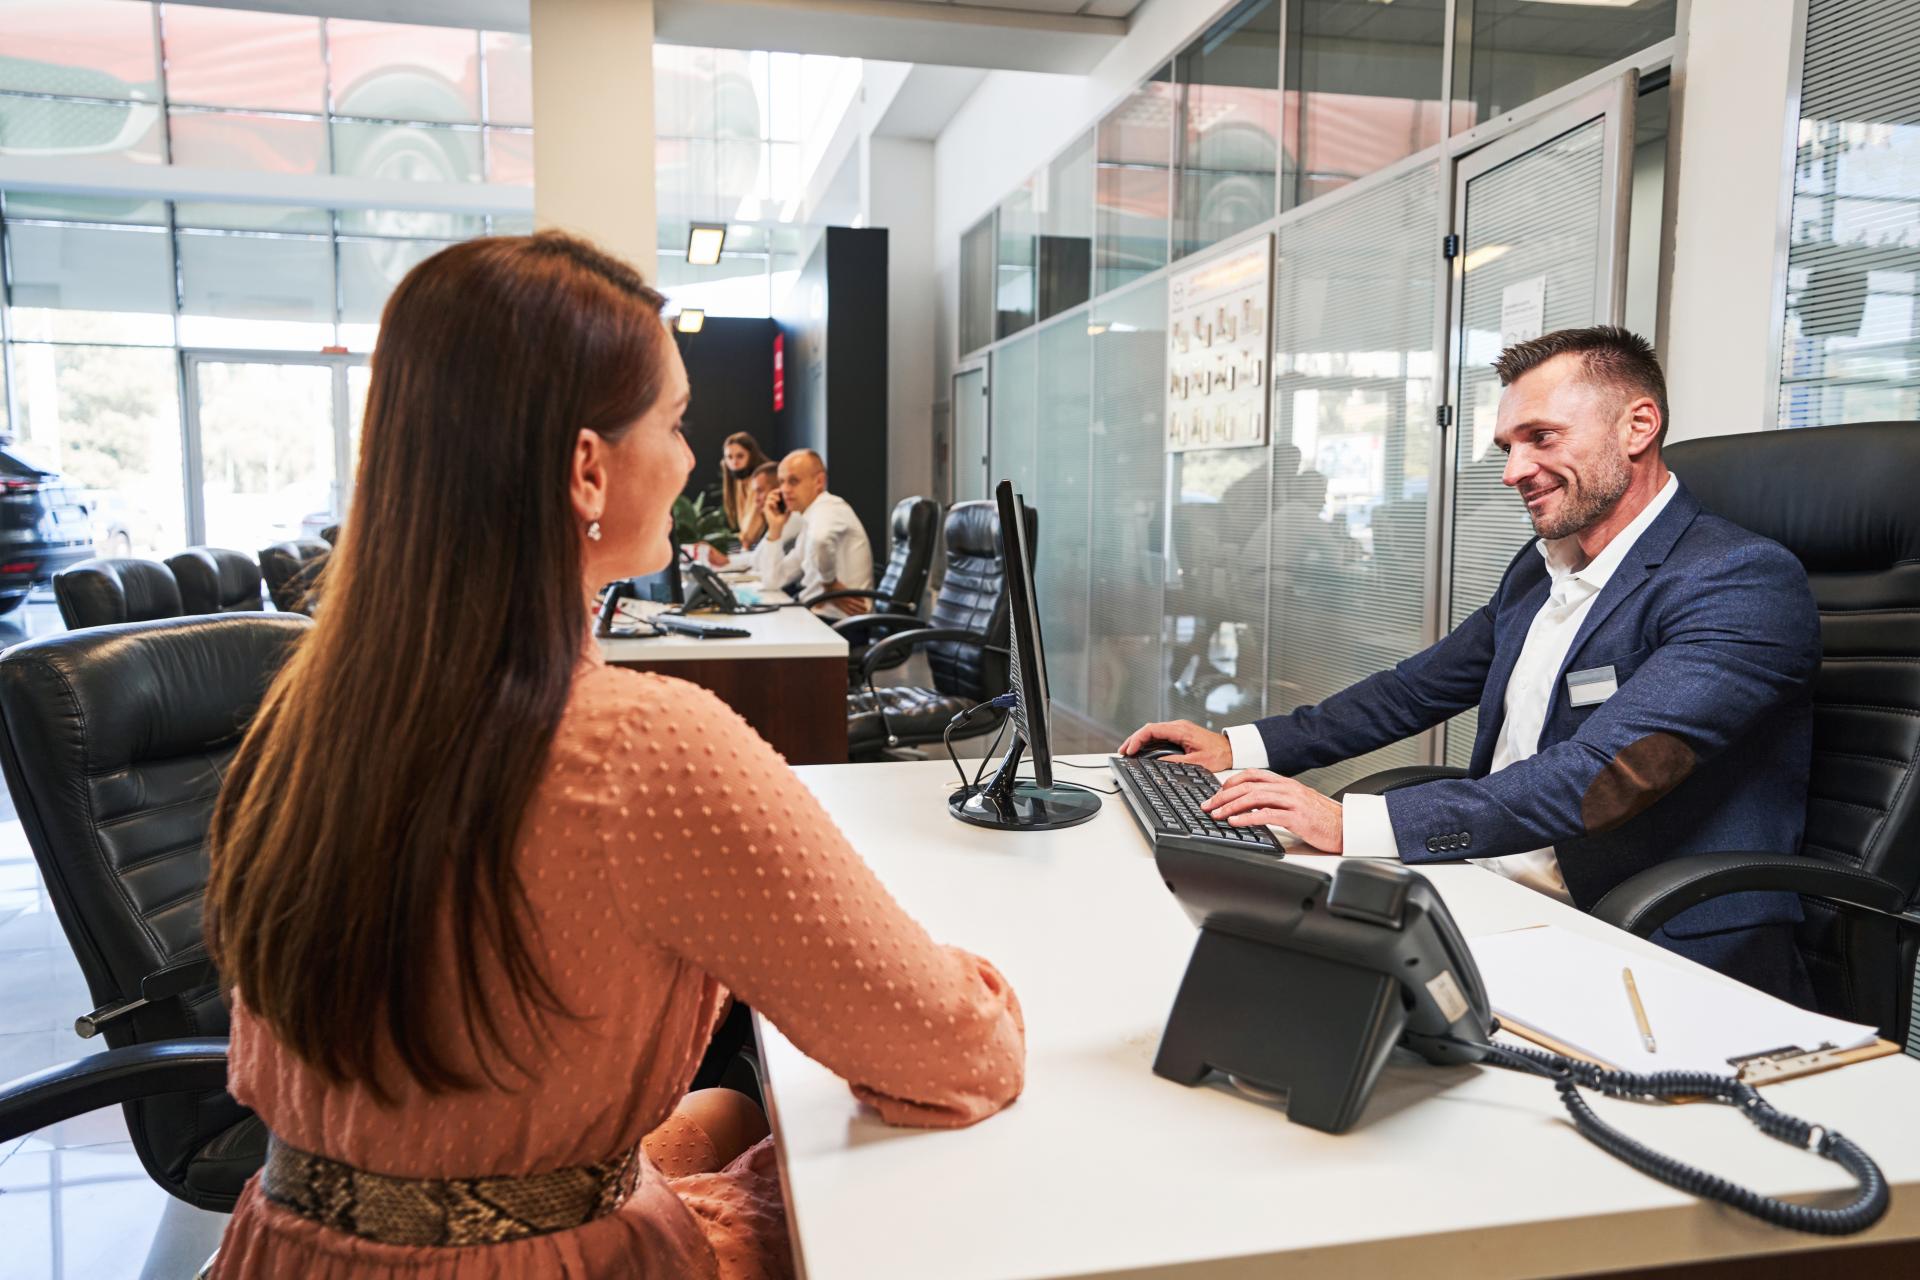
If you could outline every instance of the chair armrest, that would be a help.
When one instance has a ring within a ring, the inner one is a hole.
[[[1376,772],[1351,783],[1331,797],[1337,800],[1351,793],[1378,795],[1400,788],[1437,780],[1468,777],[1467,770],[1449,766],[1420,765],[1393,768]]]
[[[198,1038],[154,1042],[114,1049],[36,1072],[0,1087],[0,1143],[11,1141],[58,1122],[108,1106],[162,1094],[224,1089],[227,1077],[228,1039]]]
[[[982,633],[956,628],[922,628],[895,633],[876,642],[867,650],[863,662],[862,678],[869,682],[884,662],[896,656],[904,656],[923,644],[941,642],[969,643],[984,650],[1005,652],[1000,647],[990,645],[986,636]]]
[[[895,628],[916,629],[925,628],[926,619],[910,614],[884,613],[868,613],[854,615],[834,621],[830,625],[853,644],[866,644],[870,638],[860,633],[878,628]]]
[[[1593,908],[1594,917],[1639,936],[1648,936],[1674,916],[1698,903],[1731,893],[1749,891],[1789,891],[1878,915],[1900,917],[1907,903],[1900,887],[1867,873],[1801,855],[1765,853],[1722,852],[1683,857],[1649,868],[1616,886]],[[1920,918],[1908,917],[1918,925]]]
[[[844,598],[862,598],[874,600],[889,599],[878,591],[866,589],[841,589],[822,593],[800,602],[803,606],[811,608],[820,604]]]

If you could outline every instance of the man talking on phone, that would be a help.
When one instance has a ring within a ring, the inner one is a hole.
[[[767,586],[784,588],[797,581],[796,598],[804,601],[825,592],[873,587],[873,563],[870,542],[851,505],[827,490],[827,472],[822,458],[810,448],[789,453],[778,466],[779,486],[764,499],[767,533],[751,561],[757,577]],[[836,618],[870,609],[866,599],[850,596],[820,607],[818,613]],[[788,544],[784,536],[789,522],[804,519],[800,537]]]
[[[1491,600],[1435,645],[1317,704],[1217,733],[1185,721],[1144,725],[1120,749],[1131,756],[1156,739],[1184,749],[1176,758],[1232,775],[1203,807],[1233,825],[1280,825],[1323,852],[1399,858],[1410,865],[1467,860],[1587,911],[1632,874],[1672,858],[1717,851],[1797,852],[1803,832],[1811,753],[1811,682],[1820,659],[1819,620],[1802,565],[1782,546],[1705,512],[1660,456],[1668,418],[1664,377],[1651,347],[1629,331],[1606,326],[1556,332],[1506,349],[1494,364],[1504,387],[1493,441],[1507,457],[1503,481],[1524,504],[1537,537],[1513,558]],[[1791,934],[1802,913],[1793,893],[1749,892],[1710,900],[1677,915],[1652,936],[1661,945],[1781,997],[1809,1004],[1811,987]],[[1479,728],[1467,774],[1336,801],[1290,778],[1415,735],[1477,706]]]

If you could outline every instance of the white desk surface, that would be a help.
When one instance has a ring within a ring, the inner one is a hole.
[[[616,663],[706,660],[820,658],[846,660],[849,650],[848,641],[809,609],[781,608],[771,613],[732,615],[703,612],[689,615],[689,620],[708,625],[739,627],[751,633],[747,637],[708,639],[672,634],[658,637],[600,638],[598,642],[604,659]],[[642,602],[641,612],[650,613],[667,606]],[[780,593],[765,593],[773,603],[787,599]]]
[[[1486,1277],[1564,1275],[1844,1243],[1780,1230],[1672,1191],[1580,1138],[1548,1082],[1489,1067],[1438,1068],[1395,1056],[1356,1129],[1338,1137],[1290,1125],[1281,1111],[1215,1084],[1190,1089],[1155,1076],[1150,1067],[1195,931],[1155,873],[1150,850],[1118,795],[1087,825],[1049,833],[1000,833],[959,824],[944,809],[955,775],[945,761],[805,767],[798,771],[902,903],[940,939],[989,957],[1006,975],[1023,1001],[1028,1053],[1025,1094],[1008,1110],[964,1131],[890,1129],[855,1102],[845,1084],[760,1022],[767,1094],[796,1241],[811,1280],[864,1277],[1357,1276]],[[1766,1088],[1776,1106],[1854,1137],[1881,1165],[1895,1191],[1889,1215],[1856,1242],[1920,1238],[1920,1061],[1897,1055]],[[1839,1167],[1765,1137],[1725,1106],[1622,1103],[1588,1096],[1602,1116],[1656,1149],[1774,1195],[1844,1191],[1849,1179]],[[1425,868],[1467,936],[1548,922],[1669,956],[1554,901],[1468,864]],[[1060,768],[1063,777],[1111,787],[1104,773]],[[1336,859],[1315,857],[1302,861],[1331,871]]]

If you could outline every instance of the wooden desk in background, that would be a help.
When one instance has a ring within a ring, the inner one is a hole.
[[[737,626],[752,633],[746,638],[705,639],[683,636],[601,639],[598,643],[608,664],[675,676],[703,686],[722,698],[794,765],[844,763],[848,760],[846,704],[848,644],[828,623],[804,608],[783,608],[771,613],[740,615],[696,614],[689,619],[705,624]]]

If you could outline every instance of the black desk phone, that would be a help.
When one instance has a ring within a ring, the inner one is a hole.
[[[728,614],[750,611],[748,606],[743,605],[719,574],[708,566],[689,560],[683,566],[691,583],[683,607],[685,612],[705,609]]]
[[[1470,1063],[1482,1059],[1493,1019],[1485,990],[1465,940],[1428,880],[1393,861],[1349,859],[1334,876],[1266,854],[1226,850],[1195,852],[1161,845],[1155,858],[1163,880],[1201,931],[1154,1064],[1155,1073],[1191,1085],[1216,1069],[1258,1088],[1287,1091],[1289,1119],[1326,1132],[1343,1133],[1357,1120],[1392,1049],[1401,1043],[1433,1063]]]
[[[1401,1045],[1434,1064],[1485,1064],[1542,1076],[1553,1083],[1577,1130],[1596,1145],[1663,1183],[1789,1229],[1835,1236],[1863,1231],[1883,1217],[1891,1200],[1883,1174],[1867,1154],[1840,1134],[1778,1111],[1737,1076],[1688,1071],[1629,1073],[1492,1041],[1498,1024],[1467,943],[1429,880],[1394,860],[1346,859],[1333,876],[1268,854],[1224,849],[1189,850],[1162,844],[1155,848],[1155,866],[1200,931],[1152,1067],[1158,1075],[1192,1086],[1216,1070],[1253,1089],[1285,1092],[1288,1120],[1337,1135],[1357,1122],[1391,1050]],[[1601,1120],[1578,1091],[1582,1088],[1632,1100],[1707,1099],[1732,1105],[1765,1134],[1842,1165],[1859,1184],[1854,1201],[1840,1208],[1800,1205],[1766,1197],[1652,1151]]]

